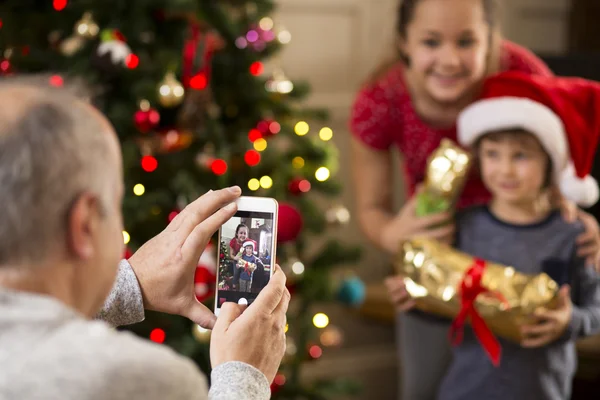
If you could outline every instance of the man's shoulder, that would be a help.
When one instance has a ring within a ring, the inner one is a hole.
[[[180,355],[165,345],[160,345],[138,337],[129,332],[118,331],[100,321],[82,321],[65,326],[65,337],[74,335],[70,352],[70,357],[80,354],[85,365],[92,363],[93,372],[109,378],[110,384],[122,390],[135,394],[144,387],[143,392],[148,392],[150,387],[155,395],[160,393],[169,398],[176,398],[181,395],[207,393],[207,383],[205,377],[191,360]]]

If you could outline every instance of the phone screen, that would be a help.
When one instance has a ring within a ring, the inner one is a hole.
[[[218,259],[219,263],[218,274],[218,285],[216,299],[218,309],[225,302],[234,302],[242,304],[251,304],[270,279],[274,262],[272,256],[274,248],[273,223],[274,214],[269,212],[245,211],[239,211],[221,227]]]

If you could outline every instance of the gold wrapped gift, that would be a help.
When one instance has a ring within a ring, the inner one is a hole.
[[[492,332],[502,337],[518,343],[521,341],[520,326],[531,321],[531,315],[537,307],[555,308],[559,285],[546,274],[528,275],[518,272],[512,267],[477,259],[437,241],[428,239],[414,239],[403,243],[395,263],[396,272],[404,277],[406,289],[416,301],[416,307],[422,311],[454,319],[460,312],[465,300],[460,286],[470,283],[471,277],[467,277],[475,262],[482,263],[481,285],[486,291],[475,296],[473,307],[483,319]]]
[[[454,207],[461,193],[468,176],[471,160],[470,154],[448,139],[443,139],[439,147],[432,153],[428,159],[426,171],[426,176],[424,184],[424,190],[418,194],[416,212],[418,216],[422,216],[447,211]]]

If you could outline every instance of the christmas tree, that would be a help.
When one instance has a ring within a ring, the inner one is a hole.
[[[364,291],[358,278],[331,280],[332,268],[345,268],[358,258],[358,251],[333,240],[320,239],[327,228],[348,222],[348,209],[332,202],[324,212],[315,203],[316,195],[337,196],[341,186],[331,178],[337,170],[337,152],[329,141],[333,134],[324,111],[304,108],[300,102],[308,93],[308,85],[290,81],[277,63],[269,62],[290,39],[290,34],[270,18],[274,5],[268,0],[0,0],[0,75],[45,73],[53,86],[79,77],[91,88],[91,99],[111,120],[122,142],[127,196],[124,202],[125,238],[129,253],[161,231],[187,203],[209,190],[238,184],[246,195],[275,197],[280,203],[277,260],[286,273],[293,300],[288,316],[288,352],[273,386],[274,398],[320,399],[355,389],[342,381],[303,383],[300,378],[301,367],[321,356],[325,347],[340,344],[341,332],[329,325],[327,315],[313,312],[315,304],[339,300],[348,304],[359,302]],[[148,312],[145,322],[126,328],[157,342],[163,342],[192,359],[206,372],[210,372],[208,345],[210,333],[179,317]],[[207,249],[200,260],[196,275],[196,294],[212,308],[216,270],[224,267],[213,246]]]

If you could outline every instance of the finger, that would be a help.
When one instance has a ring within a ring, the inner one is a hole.
[[[287,288],[285,288],[284,294],[281,299],[281,300],[273,312],[274,315],[283,315],[284,319],[287,312],[291,298],[291,294]]]
[[[259,294],[249,309],[249,312],[257,313],[263,313],[272,314],[280,303],[283,296],[284,296],[286,288],[286,279],[285,275],[277,263],[274,268],[274,272],[268,283]]]
[[[421,229],[443,224],[448,222],[452,220],[452,215],[447,212],[441,212],[443,213],[438,213],[425,216],[417,218],[416,225],[417,229]]]
[[[551,320],[548,320],[538,324],[526,325],[521,328],[521,334],[525,337],[533,337],[537,338],[541,335],[546,335],[550,334],[555,331],[556,325],[555,321]]]
[[[206,306],[194,298],[194,300],[188,311],[184,315],[193,322],[197,324],[206,329],[213,329],[217,319],[213,312],[209,310]]]
[[[450,224],[438,228],[430,229],[420,232],[416,235],[436,239],[443,239],[451,237],[455,234],[455,228],[454,224]]]
[[[544,346],[548,344],[553,340],[553,336],[549,335],[545,335],[539,337],[523,339],[521,342],[521,346],[527,348],[533,348],[540,347]]]
[[[404,279],[400,276],[393,276],[385,279],[385,284],[389,291],[397,288],[403,288],[405,287],[404,283]]]
[[[182,231],[183,235],[187,236],[196,226],[225,205],[235,201],[241,193],[241,189],[236,186],[228,188],[209,192],[187,205],[182,212],[175,217],[169,226],[169,228],[175,231]]]
[[[585,230],[584,232],[577,236],[576,240],[576,244],[579,246],[588,244],[591,242],[596,242],[598,239],[598,233],[594,231]]]
[[[189,251],[200,253],[206,246],[210,238],[219,228],[221,226],[234,215],[237,209],[237,203],[230,203],[202,221],[199,221],[193,230],[186,237],[182,246],[182,253],[187,255]],[[184,231],[182,228],[182,235]]]
[[[414,300],[412,299],[397,307],[400,311],[404,312],[409,310],[415,307],[416,304]]]
[[[583,258],[592,258],[591,264],[593,264],[595,260],[593,260],[599,249],[600,248],[598,244],[599,243],[593,242],[588,244],[584,246],[579,245],[578,247],[577,245],[577,256]]]
[[[243,312],[246,307],[232,302],[226,302],[222,304],[220,313],[214,325],[214,331],[224,332],[228,329],[232,322],[236,320]]]

